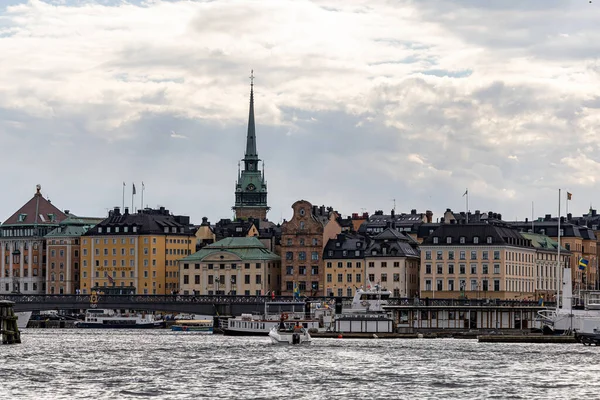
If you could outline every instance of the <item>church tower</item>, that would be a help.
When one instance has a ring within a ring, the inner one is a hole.
[[[235,212],[236,219],[247,219],[251,217],[255,219],[265,220],[267,212],[270,208],[267,204],[267,186],[264,175],[264,162],[262,166],[262,172],[259,168],[259,162],[261,161],[258,157],[256,146],[256,138],[254,116],[253,87],[253,77],[253,70],[251,76],[251,86],[249,114],[245,156],[242,161],[244,170],[240,170],[240,166],[238,163],[238,176],[235,193],[235,204],[233,208]]]

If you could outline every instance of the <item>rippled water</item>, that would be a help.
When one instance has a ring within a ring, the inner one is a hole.
[[[206,398],[243,399],[399,399],[475,398],[498,399],[583,398],[592,399],[600,397],[600,348],[577,345],[501,344],[478,343],[474,340],[445,339],[367,340],[314,339],[308,347],[273,347],[267,337],[249,338],[225,337],[220,335],[206,336],[160,330],[151,331],[29,330],[23,332],[21,345],[0,346],[0,399],[63,399],[78,398],[107,399],[152,397],[170,399]]]

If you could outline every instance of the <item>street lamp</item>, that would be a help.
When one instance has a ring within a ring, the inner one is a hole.
[[[219,277],[217,277],[215,278],[216,288],[216,292],[215,294],[219,295],[219,285],[220,281]]]

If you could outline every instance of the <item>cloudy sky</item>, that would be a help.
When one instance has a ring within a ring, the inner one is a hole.
[[[395,200],[397,212],[432,209],[436,218],[446,209],[465,210],[464,189],[469,188],[469,209],[500,212],[507,219],[530,217],[532,201],[537,215],[557,212],[558,188],[573,193],[569,211],[582,215],[592,206],[600,208],[600,158],[598,135],[600,120],[600,1],[576,0],[517,1],[451,0],[380,1],[376,0],[286,0],[234,1],[4,0],[0,2],[0,167],[3,172],[0,220],[4,220],[33,195],[37,183],[56,206],[80,215],[105,216],[107,208],[122,204],[122,181],[127,182],[126,205],[131,205],[131,182],[135,182],[139,193],[134,202],[139,207],[141,181],[145,183],[144,203],[150,206],[162,205],[199,223],[203,215],[214,221],[230,217],[238,160],[244,156],[250,72],[254,68],[258,152],[266,165],[271,221],[292,217],[291,204],[298,199],[332,206],[343,214],[392,208]]]

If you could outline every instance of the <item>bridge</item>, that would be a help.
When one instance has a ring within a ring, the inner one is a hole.
[[[266,302],[289,303],[301,301],[324,301],[331,302],[336,299],[345,307],[349,307],[352,297],[317,297],[297,299],[291,296],[237,296],[215,295],[99,295],[95,298],[91,295],[40,295],[11,294],[0,295],[0,299],[15,302],[14,311],[75,310],[80,310],[92,308],[107,309],[124,309],[144,311],[156,311],[197,314],[204,315],[238,315],[263,311]],[[525,307],[540,308],[539,302],[491,299],[432,299],[392,298],[387,301],[391,309],[413,308],[426,307],[508,307],[521,308]],[[554,305],[546,302],[546,308]]]

